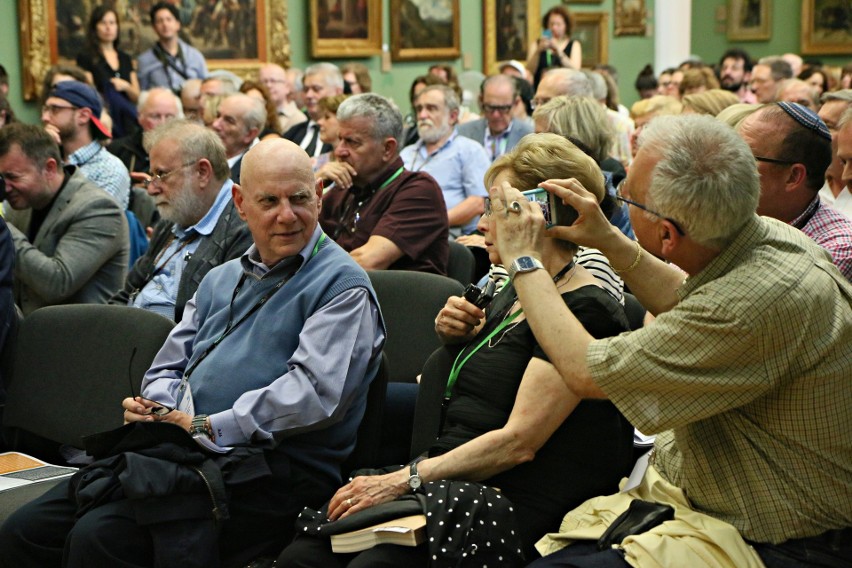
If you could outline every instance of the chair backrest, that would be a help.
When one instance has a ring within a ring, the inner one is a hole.
[[[643,327],[645,315],[647,311],[633,294],[625,292],[624,297],[625,302],[624,307],[628,322],[631,330],[636,330]]]
[[[59,444],[81,448],[83,436],[118,427],[123,423],[121,400],[131,394],[131,380],[133,384],[133,393],[138,395],[142,377],[174,325],[172,321],[148,311],[124,306],[82,304],[47,307],[37,310],[24,319],[20,326],[14,354],[13,375],[7,394],[7,401],[3,421],[12,449],[27,452],[29,448],[21,447],[28,433]]]
[[[434,331],[435,318],[450,296],[462,294],[464,287],[458,282],[447,277],[421,272],[385,270],[368,272],[375,290],[386,325],[387,337],[384,349],[389,361],[389,381],[394,382],[414,382],[428,356],[441,345]]]
[[[443,400],[447,379],[453,363],[453,354],[449,349],[442,347],[432,353],[426,362],[422,370],[415,410],[410,456],[412,459],[422,454],[434,443],[439,434]]]
[[[382,360],[377,374],[369,387],[365,412],[358,430],[356,444],[352,453],[343,464],[341,469],[344,479],[354,470],[365,468],[377,468],[387,464],[378,464],[380,451],[379,443],[382,434],[387,385],[388,381],[388,361],[386,355],[382,352]]]
[[[465,287],[473,281],[476,267],[476,261],[474,256],[467,246],[450,240],[449,245],[448,277],[458,281]]]

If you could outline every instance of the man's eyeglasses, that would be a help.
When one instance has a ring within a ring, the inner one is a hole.
[[[42,113],[47,113],[53,115],[55,115],[64,110],[77,110],[80,108],[76,106],[69,106],[49,104],[44,104],[42,107]]]
[[[791,165],[797,163],[797,162],[792,161],[773,158],[764,157],[760,156],[755,156],[755,160],[759,162],[763,162],[768,163],[782,165]]]
[[[481,108],[484,114],[489,114],[493,112],[497,112],[501,114],[505,114],[509,113],[512,109],[512,105],[497,105],[483,104]]]
[[[653,215],[670,222],[681,236],[686,236],[685,232],[676,221],[657,212],[650,209],[644,205],[623,196],[626,188],[625,184],[626,180],[622,180],[618,185],[616,189],[616,199],[634,206]]]
[[[158,406],[150,408],[150,413],[157,416],[164,416],[174,410],[174,408],[168,406],[152,400],[140,396],[138,397],[149,402],[152,402]],[[133,380],[132,366],[133,360],[137,351],[137,347],[134,347],[129,360],[128,369],[128,381],[129,379],[131,397],[135,400],[137,396],[135,392]]]
[[[194,165],[198,161],[194,161],[187,163],[168,171],[164,171],[158,174],[149,174],[149,178],[142,181],[143,186],[147,189],[151,184],[158,185],[163,182],[163,180],[172,174],[181,169]]]

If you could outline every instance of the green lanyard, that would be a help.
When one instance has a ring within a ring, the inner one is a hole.
[[[454,385],[457,380],[460,373],[461,369],[467,361],[498,333],[503,330],[516,318],[524,311],[520,308],[508,316],[486,337],[459,363],[459,360],[464,352],[464,348],[457,356],[450,373],[444,395],[444,398],[447,399],[451,396]]]
[[[380,191],[386,187],[391,183],[398,177],[399,177],[404,170],[404,166],[402,166],[389,178],[383,183],[379,187],[376,191]]]

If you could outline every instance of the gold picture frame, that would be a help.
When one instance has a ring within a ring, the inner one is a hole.
[[[396,61],[419,61],[456,59],[460,57],[460,0],[451,0],[448,8],[445,3],[432,0],[391,0],[391,60]]]
[[[498,72],[497,63],[515,58],[525,64],[527,57],[527,51],[531,42],[541,34],[541,25],[540,0],[483,0],[483,73],[490,75]]]
[[[645,0],[616,0],[615,6],[614,25],[614,36],[645,36],[647,30],[646,21],[647,13]]]
[[[801,54],[812,54],[852,55],[852,32],[849,28],[849,18],[852,18],[852,8],[846,3],[846,7],[830,6],[823,0],[803,0],[802,5],[801,28]],[[838,14],[836,10],[845,10],[845,14]],[[846,25],[842,25],[844,17]]]
[[[61,30],[57,17],[57,0],[18,0],[21,38],[23,96],[25,100],[34,100],[41,96],[41,85],[43,77],[51,66],[68,58],[63,56],[61,43],[58,36]],[[228,59],[208,58],[208,68],[229,70],[243,77],[253,76],[264,62],[274,62],[285,66],[289,65],[291,55],[287,22],[287,4],[285,0],[257,0],[256,13],[251,15],[256,18],[258,34],[256,40],[252,45],[256,50],[257,57],[237,57]],[[84,3],[73,3],[74,7],[84,10],[83,28],[89,17]],[[126,0],[125,5],[142,4],[137,0]],[[133,51],[131,57],[138,54]]]
[[[380,54],[382,49],[382,0],[368,0],[361,2],[354,0],[310,0],[311,38],[311,55],[315,58],[331,58],[364,57]]]
[[[761,41],[771,39],[772,21],[772,0],[728,0],[727,7],[727,39],[731,41]]]
[[[580,41],[583,47],[582,52],[582,68],[593,68],[596,64],[608,64],[609,32],[609,12],[574,12],[572,16],[574,20],[572,38]]]

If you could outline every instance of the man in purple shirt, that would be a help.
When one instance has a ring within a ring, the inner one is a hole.
[[[377,376],[385,334],[377,302],[366,273],[318,227],[321,185],[315,182],[307,153],[291,142],[278,138],[261,143],[245,154],[241,182],[233,191],[234,204],[251,231],[255,244],[241,257],[215,268],[207,274],[144,378],[141,396],[123,400],[125,422],[167,422],[189,431],[200,445],[212,452],[230,452],[228,470],[222,469],[228,491],[226,512],[213,530],[198,535],[197,526],[212,524],[209,500],[196,517],[185,505],[189,489],[165,490],[154,500],[124,491],[115,499],[78,512],[76,490],[64,482],[14,513],[0,529],[0,566],[116,566],[174,564],[183,566],[244,565],[260,553],[277,552],[291,539],[295,518],[305,506],[319,508],[341,483],[340,465],[353,449],[370,382]],[[121,473],[121,488],[135,478],[132,456]],[[144,485],[156,487],[164,482],[161,476],[143,471]],[[168,521],[163,527],[149,521],[153,512]],[[182,465],[163,459],[180,474]]]
[[[852,281],[852,221],[837,211],[822,204],[818,193],[823,184],[825,172],[831,161],[831,134],[823,121],[811,110],[797,103],[779,102],[759,109],[743,121],[738,129],[740,135],[750,147],[755,157],[760,175],[761,192],[757,212],[788,223],[799,229],[830,253],[834,263],[847,279]]]

